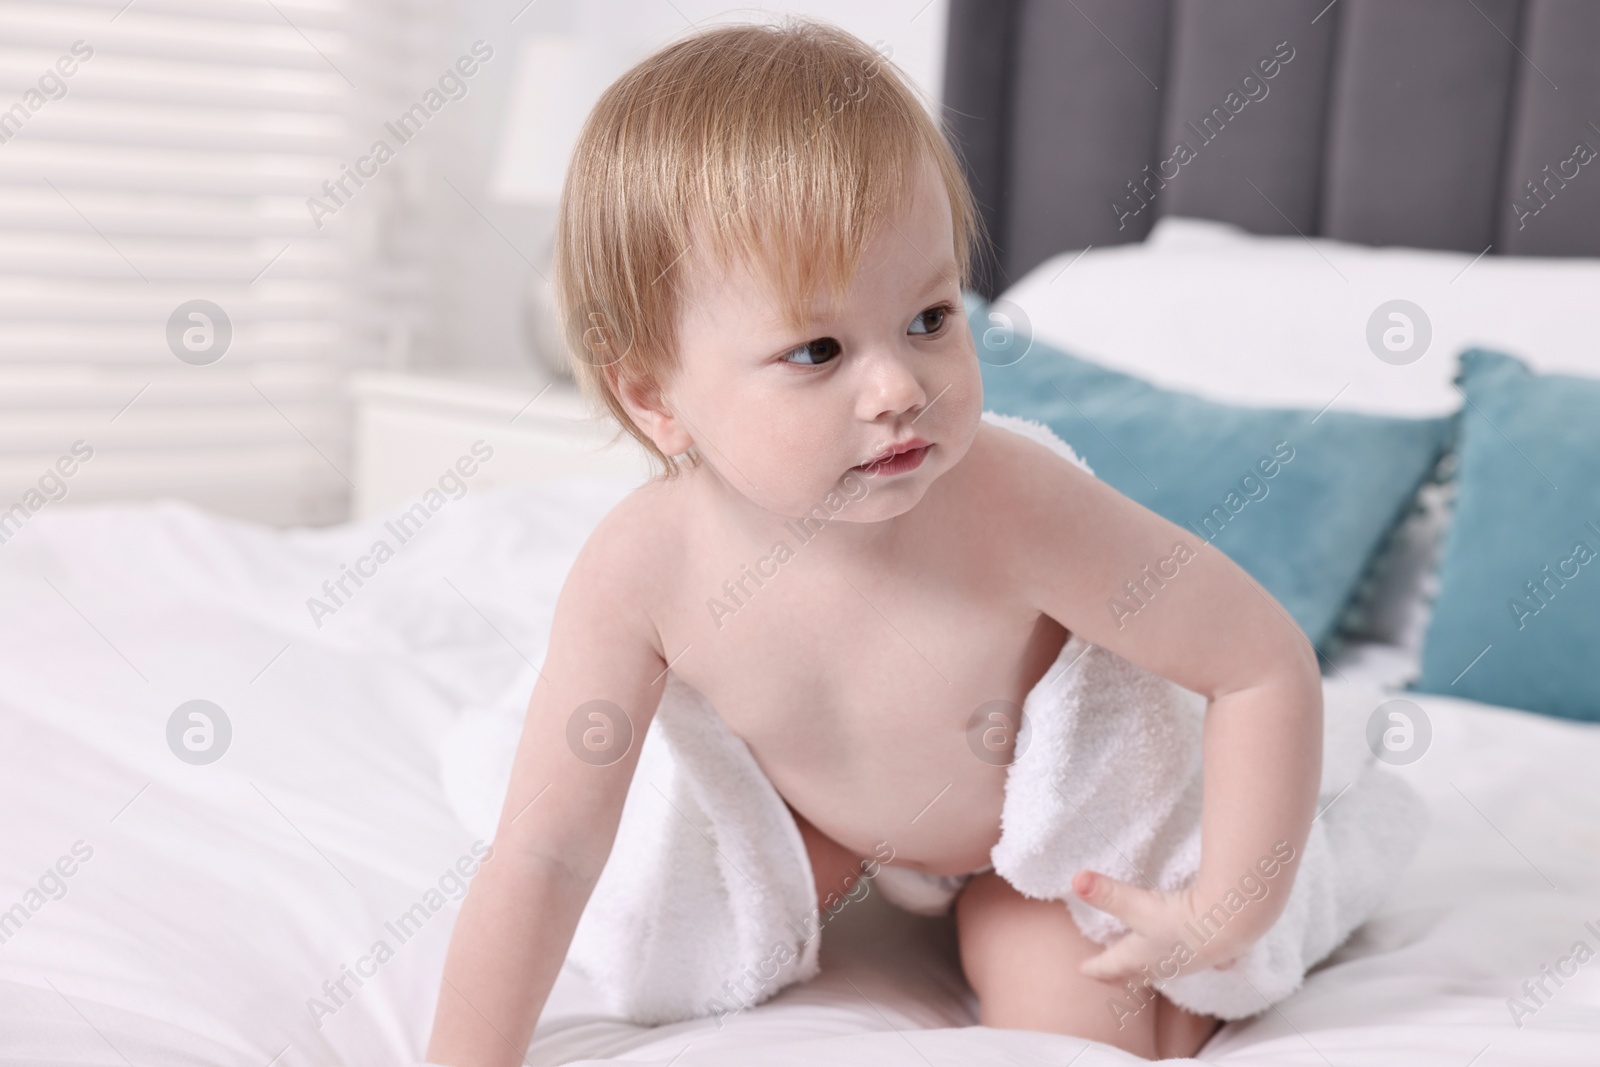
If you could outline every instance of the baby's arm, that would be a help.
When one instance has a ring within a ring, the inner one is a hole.
[[[487,1067],[520,1063],[579,920],[610,851],[644,735],[664,689],[666,665],[658,651],[656,630],[641,606],[640,567],[629,565],[613,510],[580,552],[558,598],[547,655],[533,690],[491,856],[474,878],[457,920],[448,951],[427,1059],[451,1067]],[[582,760],[569,745],[569,720],[579,707],[597,699],[617,706],[631,721],[632,735],[625,754],[606,765],[621,747],[627,723],[611,722],[608,738],[605,705],[594,705],[582,716],[591,746]]]
[[[1315,650],[1281,605],[1220,550],[1070,464],[1053,458],[1045,490],[1029,496],[1024,548],[1043,611],[1082,637],[1208,698],[1203,737],[1204,772],[1201,859],[1195,883],[1184,893],[1168,894],[1087,871],[1074,878],[1074,889],[1085,901],[1122,919],[1134,932],[1084,964],[1083,973],[1099,978],[1127,977],[1174,956],[1175,942],[1183,941],[1194,957],[1181,972],[1228,963],[1269,929],[1284,908],[1314,813],[1321,773],[1322,688]],[[1266,895],[1242,908],[1214,938],[1202,942],[1184,926],[1234,893],[1247,875],[1270,886]],[[1123,583],[1146,581],[1146,565],[1164,584],[1146,583],[1145,603],[1135,613],[1111,608],[1114,600],[1133,607]]]

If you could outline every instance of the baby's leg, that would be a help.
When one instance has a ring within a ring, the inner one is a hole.
[[[992,870],[971,879],[955,902],[962,967],[979,1000],[981,1025],[1064,1033],[1104,1042],[1149,1059],[1193,1056],[1220,1024],[1213,1018],[1189,1013],[1153,991],[1139,987],[1146,1001],[1143,1006],[1122,983],[1094,980],[1078,973],[1079,964],[1103,949],[1082,935],[1063,902],[1026,898]]]
[[[858,858],[847,849],[820,831],[790,806],[790,810],[807,850],[814,876],[818,909],[826,909],[836,905],[837,898],[846,896],[863,873]]]

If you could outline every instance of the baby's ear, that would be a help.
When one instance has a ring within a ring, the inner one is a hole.
[[[612,389],[633,421],[656,445],[667,456],[679,455],[695,443],[667,402],[658,386],[621,375],[613,365],[601,369],[611,383]]]

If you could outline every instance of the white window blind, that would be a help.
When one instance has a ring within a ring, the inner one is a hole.
[[[63,481],[67,500],[173,495],[231,514],[279,523],[321,523],[342,517],[350,493],[349,416],[343,382],[353,368],[399,365],[418,323],[419,256],[408,240],[405,169],[417,160],[395,159],[319,222],[307,205],[361,155],[414,80],[410,75],[435,28],[427,4],[357,0],[0,0],[0,514],[18,502],[81,439],[94,453]]]

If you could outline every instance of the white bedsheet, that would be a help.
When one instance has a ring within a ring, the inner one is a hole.
[[[437,774],[439,743],[458,716],[523,702],[530,665],[541,660],[556,592],[587,531],[626,489],[620,482],[573,481],[536,489],[485,491],[448,504],[318,629],[304,602],[386,534],[381,521],[290,534],[208,516],[182,504],[47,509],[0,552],[0,912],[21,903],[26,917],[0,942],[0,1064],[218,1064],[250,1067],[417,1062],[422,1057],[456,902],[428,912],[426,895],[473,845],[447,804]],[[1426,757],[1402,769],[1433,806],[1434,831],[1390,902],[1278,1011],[1227,1028],[1203,1051],[1205,1061],[1240,1065],[1592,1065],[1600,1062],[1600,958],[1587,963],[1518,1029],[1506,1001],[1581,941],[1599,947],[1600,861],[1600,729],[1446,698],[1418,696],[1435,732]],[[874,896],[848,907],[823,933],[823,975],[737,1017],[645,1030],[594,1015],[584,985],[568,971],[555,990],[527,1059],[532,1064],[614,1059],[686,1067],[703,1064],[1109,1064],[1141,1062],[1076,1038],[976,1028],[948,923],[896,912]],[[166,721],[179,704],[199,697],[223,707],[234,729],[228,753],[206,767],[181,763],[166,746]],[[315,1018],[308,1003],[382,941],[394,951],[331,1015]],[[25,896],[80,840],[93,856],[75,865],[59,899]],[[388,926],[420,902],[424,918],[403,942]]]

